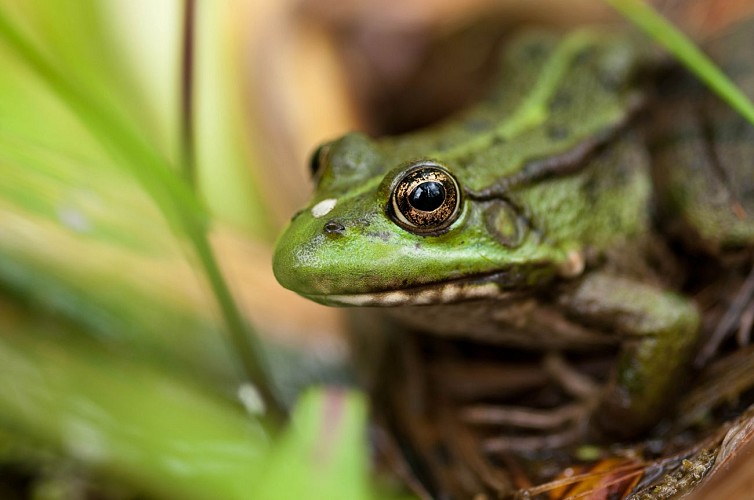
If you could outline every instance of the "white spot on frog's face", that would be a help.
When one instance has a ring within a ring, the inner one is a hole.
[[[311,213],[314,218],[319,218],[324,216],[331,212],[336,205],[338,199],[326,199],[316,204],[311,210]]]

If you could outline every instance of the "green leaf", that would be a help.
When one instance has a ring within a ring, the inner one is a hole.
[[[364,396],[355,392],[338,389],[310,390],[301,397],[289,427],[275,445],[263,473],[264,480],[250,494],[250,498],[269,500],[297,498],[311,498],[357,500],[373,498],[368,487],[366,432],[365,426],[367,413]]]
[[[69,457],[90,468],[96,468],[130,484],[133,489],[169,498],[205,499],[210,498],[243,499],[259,481],[269,443],[267,435],[259,424],[244,413],[239,404],[233,404],[180,377],[120,352],[108,350],[58,325],[31,321],[6,306],[2,308],[0,347],[0,424],[16,438],[37,443],[36,447]]]

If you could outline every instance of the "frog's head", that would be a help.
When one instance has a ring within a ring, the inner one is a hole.
[[[449,166],[430,158],[418,158],[393,165],[382,152],[378,143],[361,134],[349,134],[318,149],[313,156],[312,165],[317,188],[311,204],[296,214],[277,244],[273,266],[276,277],[282,285],[320,303],[344,305],[391,305],[436,303],[499,296],[513,289],[541,283],[556,274],[564,259],[563,253],[545,245],[522,212],[506,200],[476,200],[464,189],[462,177]]]

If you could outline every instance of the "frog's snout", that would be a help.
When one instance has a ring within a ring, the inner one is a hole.
[[[278,242],[273,257],[273,272],[278,282],[284,287],[291,290],[298,291],[303,287],[302,279],[305,280],[307,267],[294,246],[290,242],[285,232]]]
[[[381,240],[377,246],[385,250],[379,255],[374,254],[374,240],[365,237],[361,231],[365,226],[359,222],[355,223],[347,217],[331,217],[317,218],[302,216],[293,222],[278,240],[273,257],[273,271],[276,278],[281,285],[302,295],[312,298],[338,293],[362,293],[374,285],[375,281],[384,276],[384,265],[374,262],[382,257],[390,260],[396,252],[394,245],[387,248]]]
[[[346,232],[346,226],[337,219],[314,220],[303,217],[295,222],[282,234],[277,243],[273,258],[273,273],[280,284],[285,287],[301,294],[322,293],[322,288],[327,280],[322,277],[333,275],[336,271],[325,257],[327,253],[323,251],[323,244],[326,248],[335,239],[340,239]],[[308,227],[303,229],[305,223]]]

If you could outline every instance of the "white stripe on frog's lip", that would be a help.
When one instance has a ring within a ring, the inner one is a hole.
[[[319,295],[310,297],[322,300],[330,304],[356,306],[377,306],[422,305],[450,303],[462,300],[490,298],[505,296],[510,293],[503,291],[494,283],[488,282],[486,283],[451,283],[435,286],[429,286],[415,289],[399,290],[371,293],[346,295]]]
[[[320,218],[330,213],[337,203],[337,199],[332,198],[321,201],[312,207],[311,213],[314,218]]]

